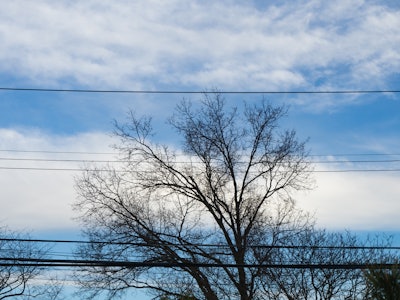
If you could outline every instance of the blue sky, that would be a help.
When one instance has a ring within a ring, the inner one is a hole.
[[[365,1],[361,0],[315,1],[248,1],[73,1],[16,1],[3,2],[0,14],[0,87],[65,89],[202,91],[217,88],[222,91],[326,91],[349,90],[400,90],[400,6],[398,1]],[[156,127],[160,129],[158,140],[178,147],[176,137],[165,125],[165,121],[182,97],[197,100],[199,95],[164,94],[72,93],[4,91],[0,92],[0,180],[0,221],[12,228],[28,230],[43,236],[72,236],[80,230],[70,206],[76,197],[73,180],[77,171],[13,170],[3,168],[79,168],[81,163],[19,160],[5,160],[5,158],[112,160],[110,145],[114,143],[110,135],[113,119],[122,120],[128,109],[153,116]],[[310,139],[308,144],[314,159],[321,161],[341,161],[334,164],[316,164],[316,169],[335,172],[315,174],[316,189],[295,196],[300,206],[315,213],[319,224],[330,229],[400,232],[400,172],[336,172],[344,169],[400,169],[400,135],[400,93],[381,93],[376,94],[264,94],[272,103],[289,105],[290,109],[285,124],[296,129],[300,137]],[[264,95],[225,95],[230,103],[257,102]],[[393,160],[383,163],[355,163],[351,160]],[[9,152],[3,150],[42,151],[48,152]],[[60,152],[89,152],[93,154],[64,153]],[[353,154],[375,154],[359,156]]]

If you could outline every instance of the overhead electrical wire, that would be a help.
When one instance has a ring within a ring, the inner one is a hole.
[[[318,170],[313,170],[308,172],[323,173],[333,173],[356,172],[399,172],[400,168],[395,167],[400,161],[400,159],[390,159],[370,160],[372,159],[358,160],[311,160],[304,163],[319,164],[329,164],[331,165],[346,164],[347,169],[351,165],[354,167],[350,169]],[[49,158],[15,157],[0,157],[0,161],[7,162],[25,162],[48,163],[71,163],[94,164],[98,163],[113,164],[118,164],[129,163],[129,160],[110,160],[88,159],[55,159]],[[103,171],[108,171],[108,169],[100,167],[96,169],[77,167],[52,167],[44,166],[46,167],[38,166],[16,166],[5,165],[0,166],[0,170],[21,170],[44,171],[96,171],[94,170]],[[353,168],[358,164],[394,164],[392,168]],[[177,161],[177,164],[198,164],[201,162]],[[128,172],[125,170],[117,170],[117,172]],[[392,155],[386,154],[389,156],[394,156]]]
[[[0,152],[20,153],[33,153],[52,154],[86,154],[93,155],[113,155],[118,154],[115,152],[100,152],[80,151],[62,151],[42,150],[29,150],[9,149],[0,149]]]
[[[56,159],[36,158],[19,158],[13,157],[15,158],[7,157],[0,157],[0,161],[17,161],[44,162],[68,162],[89,163],[125,163],[129,161],[119,160],[101,160],[81,159]]]
[[[225,90],[203,91],[190,90],[186,91],[180,90],[114,90],[88,89],[73,89],[31,88],[9,87],[0,87],[0,91],[40,92],[85,93],[112,93],[135,94],[211,94],[215,93],[224,94],[371,94],[394,93],[400,93],[400,90],[336,90],[314,91],[310,90],[300,91],[302,90],[294,91],[270,91],[266,90],[262,91],[229,91]]]
[[[73,172],[88,171],[102,171],[107,172],[111,170],[107,169],[93,169],[71,168],[48,168],[42,167],[44,168],[38,167],[8,167],[0,166],[0,170],[13,170],[36,171],[69,171]],[[339,170],[341,169],[335,170],[317,170],[303,171],[309,173],[349,173],[366,172],[370,173],[379,172],[400,172],[400,167],[395,169],[345,169]],[[127,173],[130,171],[120,170],[112,170],[119,173]]]
[[[115,241],[111,242],[105,241],[100,241],[92,240],[94,241],[84,240],[47,239],[19,238],[0,238],[0,242],[9,242],[32,243],[62,244],[97,244],[114,246],[120,245],[124,246],[133,245],[131,246],[151,247],[159,245],[155,243],[133,242],[121,242]],[[278,245],[258,244],[253,245],[248,245],[249,248],[283,249],[302,249],[325,250],[336,250],[340,249],[355,250],[400,250],[400,246],[332,246],[328,245],[324,246],[318,245]],[[164,243],[164,244],[172,247],[176,246],[179,247],[183,246],[190,247],[200,247],[223,248],[229,248],[229,245],[213,244],[184,244]]]
[[[273,262],[265,264],[247,263],[243,264],[229,263],[210,263],[206,262],[202,263],[184,262],[157,262],[142,260],[137,256],[135,260],[130,260],[84,259],[80,258],[76,254],[63,252],[60,255],[57,251],[49,253],[56,256],[63,256],[66,258],[60,259],[33,257],[35,256],[24,257],[22,252],[20,257],[14,257],[7,256],[7,251],[0,251],[5,253],[0,256],[0,266],[7,267],[43,267],[66,268],[75,267],[79,268],[98,267],[105,267],[109,268],[114,267],[135,268],[140,267],[160,267],[164,268],[177,267],[225,268],[272,268],[295,269],[357,269],[380,268],[389,268],[395,266],[395,263],[357,263],[353,262],[341,263],[291,263]],[[312,250],[314,251],[319,250],[323,251],[330,250],[377,250],[400,251],[400,246],[344,246],[282,245],[248,245],[252,248]],[[6,238],[0,238],[0,242],[37,243],[55,244],[57,243],[80,244],[100,244],[108,246],[116,246],[121,245],[125,247],[129,245],[143,247],[152,247],[156,244],[135,242],[114,242],[75,240],[40,239]],[[228,248],[228,245],[212,244],[188,244],[182,246],[198,248],[200,247],[211,248]],[[167,244],[169,247],[181,247],[181,244]]]
[[[85,93],[121,93],[144,94],[208,94],[212,93],[229,94],[367,94],[400,93],[400,90],[336,90],[314,91],[312,90],[300,91],[222,91],[215,90],[213,91],[197,91],[193,90],[189,91],[177,90],[114,90],[88,89],[63,89],[41,88],[9,87],[0,87],[0,91],[23,91],[40,92],[62,92]],[[117,153],[107,152],[64,151],[33,150],[0,149],[0,152],[8,152],[62,154],[82,154],[105,155],[114,155]],[[28,167],[16,167],[2,166],[0,169],[7,170],[26,170],[49,171],[79,171],[82,169],[74,168],[50,168]],[[343,172],[398,172],[400,169],[365,169],[329,170],[313,171],[322,173]],[[9,160],[22,160],[49,161],[55,162],[56,161],[65,162],[69,161],[80,162],[112,162],[110,161],[82,160],[72,160],[65,159],[63,160],[10,158]],[[359,156],[382,155],[388,156],[393,155],[400,155],[400,154],[343,154],[323,155],[318,154],[309,156],[314,157],[329,156],[333,157],[342,156]],[[342,163],[338,161],[319,161],[313,163]],[[345,163],[364,163],[364,161],[352,161],[350,160]],[[371,161],[366,161],[372,163],[385,161]],[[396,160],[386,161],[389,162],[395,162]],[[0,158],[0,160],[7,160],[4,158]]]
[[[276,264],[247,264],[225,263],[203,263],[199,262],[195,263],[187,262],[159,262],[137,261],[122,261],[100,260],[59,259],[18,258],[6,257],[0,257],[0,266],[46,267],[123,267],[128,268],[151,267],[161,267],[165,268],[178,267],[218,268],[259,268],[302,269],[369,269],[374,268],[389,269],[397,265],[393,263],[374,264],[368,263],[353,263],[337,264],[327,263],[323,264],[319,263],[314,264],[306,263],[298,264],[290,263],[284,264],[280,263]]]
[[[44,150],[38,150],[16,149],[0,149],[0,152],[19,153],[31,153],[54,154],[85,154],[92,155],[90,154],[97,155],[115,155],[119,152],[106,152],[84,151],[66,151]],[[358,156],[400,156],[400,153],[334,153],[330,154],[328,153],[326,154],[310,154],[309,157],[340,157],[353,156],[351,157]]]
[[[40,158],[18,157],[0,157],[0,161],[15,161],[46,162],[67,162],[90,163],[128,163],[128,160],[107,160],[85,159],[62,159]],[[351,163],[389,163],[400,162],[400,159],[384,159],[380,160],[311,160],[310,163],[325,164]],[[175,163],[191,163],[195,164],[200,162],[178,161]]]
[[[396,164],[400,162],[400,159],[392,159],[400,155],[396,153],[355,153],[353,154],[329,154],[325,155],[319,154],[309,155],[311,160],[307,162],[314,164],[346,164],[348,168],[350,163],[354,166],[350,169],[320,170],[314,170],[310,172],[319,173],[333,173],[356,172],[399,172],[400,169],[396,167],[390,168],[371,168],[365,169],[353,167],[357,164]],[[79,163],[88,164],[99,163],[114,164],[127,163],[130,161],[124,160],[106,160],[92,159],[46,158],[24,157],[0,157],[0,161],[7,162],[28,162],[51,163],[55,162],[66,163]],[[0,166],[0,170],[21,170],[44,171],[83,171],[83,167],[65,167],[17,166],[4,165]],[[106,152],[91,152],[69,151],[30,150],[4,149],[0,149],[0,152],[17,153],[68,154],[111,154],[116,155],[116,153]],[[345,157],[343,156],[356,157],[376,157],[380,156],[387,157],[391,157],[390,159],[365,159],[331,160],[331,157]],[[195,164],[198,162],[177,161],[178,164],[191,163]],[[329,159],[324,160],[311,158],[313,157],[328,157]],[[127,172],[123,170],[115,170],[118,172]],[[86,168],[87,171],[93,171],[95,170]],[[107,171],[105,168],[103,171]]]

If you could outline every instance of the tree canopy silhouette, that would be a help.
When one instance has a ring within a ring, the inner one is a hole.
[[[138,268],[88,268],[82,284],[92,297],[104,289],[108,289],[110,298],[129,287],[147,288],[160,297],[184,297],[188,295],[194,299],[262,299],[262,288],[268,275],[260,269],[247,266],[274,263],[273,251],[256,245],[283,245],[289,239],[312,227],[312,220],[304,213],[296,209],[292,197],[293,191],[311,188],[311,169],[304,142],[297,139],[295,131],[283,129],[280,122],[287,112],[284,106],[274,106],[263,100],[257,103],[230,108],[221,94],[205,94],[200,105],[196,106],[193,102],[184,101],[179,105],[168,123],[182,138],[182,148],[158,144],[153,141],[154,133],[149,117],[138,117],[131,111],[127,124],[116,124],[115,134],[121,139],[116,147],[120,152],[123,167],[117,170],[111,167],[88,168],[76,182],[77,190],[80,196],[75,206],[85,227],[85,233],[91,240],[98,241],[80,249],[82,255],[87,258],[138,260],[145,262],[164,263],[174,265],[169,269],[149,266]],[[219,268],[209,268],[206,264],[218,264]]]

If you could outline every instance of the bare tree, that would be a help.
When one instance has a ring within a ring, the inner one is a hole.
[[[75,206],[85,227],[85,234],[94,242],[79,250],[85,258],[109,260],[132,260],[148,263],[138,268],[114,267],[86,268],[86,278],[80,274],[81,282],[92,298],[106,288],[110,299],[129,287],[145,288],[159,296],[180,298],[190,295],[191,299],[265,299],[263,291],[265,276],[261,268],[250,268],[254,264],[266,264],[274,262],[270,251],[257,251],[255,246],[262,244],[275,244],[298,234],[313,224],[307,215],[295,209],[291,196],[294,191],[310,188],[310,170],[304,142],[299,142],[294,131],[280,129],[280,121],[287,111],[285,107],[275,107],[264,101],[257,104],[229,109],[221,94],[205,94],[200,108],[194,109],[190,102],[181,102],[169,123],[183,139],[181,152],[153,142],[153,131],[150,118],[137,118],[132,112],[126,124],[116,126],[116,133],[121,142],[117,147],[125,166],[117,170],[111,167],[88,168],[76,182],[77,190],[80,196]],[[168,269],[159,266],[168,264]]]
[[[31,299],[39,296],[43,299],[53,293],[51,292],[49,287],[44,288],[36,283],[35,280],[38,276],[44,273],[45,269],[34,262],[34,260],[44,258],[49,249],[46,247],[41,247],[32,243],[21,241],[30,237],[21,233],[14,232],[4,227],[0,229],[0,299],[4,299],[14,297],[18,297],[21,299]],[[25,264],[20,260],[32,260],[33,263]]]
[[[367,286],[361,268],[352,266],[381,263],[394,255],[384,252],[384,246],[390,245],[390,240],[370,239],[362,240],[350,232],[329,232],[320,229],[310,228],[308,230],[304,230],[295,236],[285,240],[282,248],[278,247],[274,249],[273,257],[281,264],[303,265],[303,268],[262,269],[266,276],[264,290],[269,299],[295,299],[299,300],[316,299],[324,300],[339,299],[357,300],[365,299],[367,292]],[[332,267],[317,267],[319,266],[329,265]]]

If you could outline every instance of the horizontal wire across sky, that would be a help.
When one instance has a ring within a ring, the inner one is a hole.
[[[400,246],[331,246],[301,245],[275,245],[260,244],[256,245],[249,245],[249,248],[257,248],[280,249],[304,249],[335,250],[340,249],[357,250],[400,250]],[[136,246],[151,247],[158,244],[145,243],[129,242],[109,242],[99,241],[77,240],[70,240],[48,239],[34,239],[12,238],[0,238],[0,242],[14,242],[31,243],[35,243],[74,244],[90,244],[115,245],[129,245]],[[211,244],[174,244],[170,243],[165,245],[172,246],[201,247],[224,248],[229,248],[229,245]]]
[[[317,91],[319,90],[289,91],[244,91],[222,90],[207,90],[203,91],[189,90],[140,90],[118,89],[102,90],[104,89],[79,89],[55,88],[7,87],[2,86],[0,91],[33,92],[88,93],[119,93],[142,94],[209,94],[213,93],[228,94],[371,94],[400,93],[400,90],[327,90]],[[117,163],[117,161],[100,160],[90,159],[86,160],[76,159],[55,159],[21,158],[10,158],[0,157],[0,161],[20,161],[53,162],[69,162],[92,163]],[[78,154],[101,155],[114,155],[117,153],[105,152],[101,153],[91,152],[67,151],[33,150],[0,149],[0,152],[21,153],[64,154]],[[390,168],[370,168],[366,169],[356,168],[332,170],[315,170],[312,172],[320,173],[353,172],[399,172],[400,168],[396,167]],[[21,170],[44,171],[81,171],[81,168],[71,168],[39,167],[16,166],[2,165],[0,170]],[[387,159],[385,160],[348,160],[342,161],[326,160],[312,161],[312,163],[330,164],[367,163],[398,163],[400,160],[396,159]],[[372,156],[400,156],[400,154],[386,154],[362,153],[360,154],[318,154],[310,155],[310,157],[319,157]]]
[[[272,268],[295,269],[368,269],[373,268],[388,269],[397,265],[394,263],[357,263],[353,262],[343,263],[274,263],[262,264],[252,263],[240,265],[233,263],[218,263],[200,262],[198,263],[184,262],[184,257],[182,262],[153,262],[134,260],[101,260],[69,258],[64,259],[41,258],[18,256],[20,257],[10,257],[6,255],[0,255],[0,266],[41,267],[53,267],[57,268],[68,267],[80,268],[85,267],[123,267],[127,268],[148,267],[159,267],[163,268],[180,267],[222,268],[235,268],[239,267],[250,268]],[[254,245],[250,248],[285,249],[291,249],[304,250],[308,249],[315,250],[378,250],[399,251],[400,247],[396,246],[314,246],[310,245],[306,246],[286,245]],[[155,247],[151,244],[127,242],[108,242],[94,241],[72,240],[28,239],[10,238],[0,238],[0,242],[6,243],[8,242],[31,243],[42,244],[40,243],[53,244],[92,244],[117,245],[129,245],[143,247]],[[201,247],[210,248],[228,248],[228,245],[198,244],[189,244],[184,246],[197,248]],[[170,244],[171,247],[178,246],[182,246],[177,244]]]
[[[295,91],[267,91],[269,90],[261,91],[232,91],[223,90],[199,91],[191,90],[193,91],[175,90],[121,90],[123,89],[115,90],[87,89],[61,89],[41,88],[7,87],[0,87],[0,91],[9,91],[32,92],[63,92],[78,93],[120,93],[143,94],[211,94],[215,93],[224,94],[371,94],[394,93],[400,93],[400,90],[331,90],[319,91],[315,90]]]
[[[384,263],[380,264],[362,263],[330,264],[280,264],[243,264],[211,263],[167,262],[125,261],[93,260],[61,259],[46,259],[24,258],[12,258],[7,257],[3,258],[0,258],[0,266],[11,267],[21,266],[22,267],[76,267],[80,268],[85,267],[122,267],[129,268],[152,267],[160,267],[164,268],[179,267],[215,268],[248,268],[291,269],[369,269],[373,268],[386,269],[390,269],[398,265],[394,263]]]
[[[328,170],[314,170],[309,172],[323,173],[352,172],[399,172],[400,168],[398,163],[400,163],[399,154],[359,153],[361,154],[332,154],[324,155],[320,154],[310,155],[309,158],[322,157],[328,158],[324,160],[318,159],[319,160],[311,159],[309,163],[316,164],[328,164],[332,165],[345,164],[375,164],[385,164],[385,168],[370,168],[366,169],[359,168]],[[78,159],[68,158],[64,159],[46,158],[24,157],[0,157],[0,162],[9,162],[16,163],[20,162],[53,163],[103,163],[112,164],[129,163],[125,160],[110,160],[88,159]],[[118,153],[106,152],[89,152],[67,151],[32,150],[0,149],[0,152],[7,153],[59,154],[78,155],[84,154],[91,155],[115,155]],[[42,167],[34,166],[34,167],[15,165],[0,165],[0,170],[21,170],[44,171],[82,171],[82,168],[64,167]],[[342,159],[338,160],[333,160],[330,158],[341,157],[346,157],[344,156],[355,157],[357,156],[362,157],[388,157],[391,159],[352,159],[346,160]],[[176,163],[184,164],[185,163],[191,163],[196,164],[196,162],[177,161]],[[394,165],[394,167],[388,168],[388,164]],[[122,170],[121,170],[121,172],[127,172]]]

